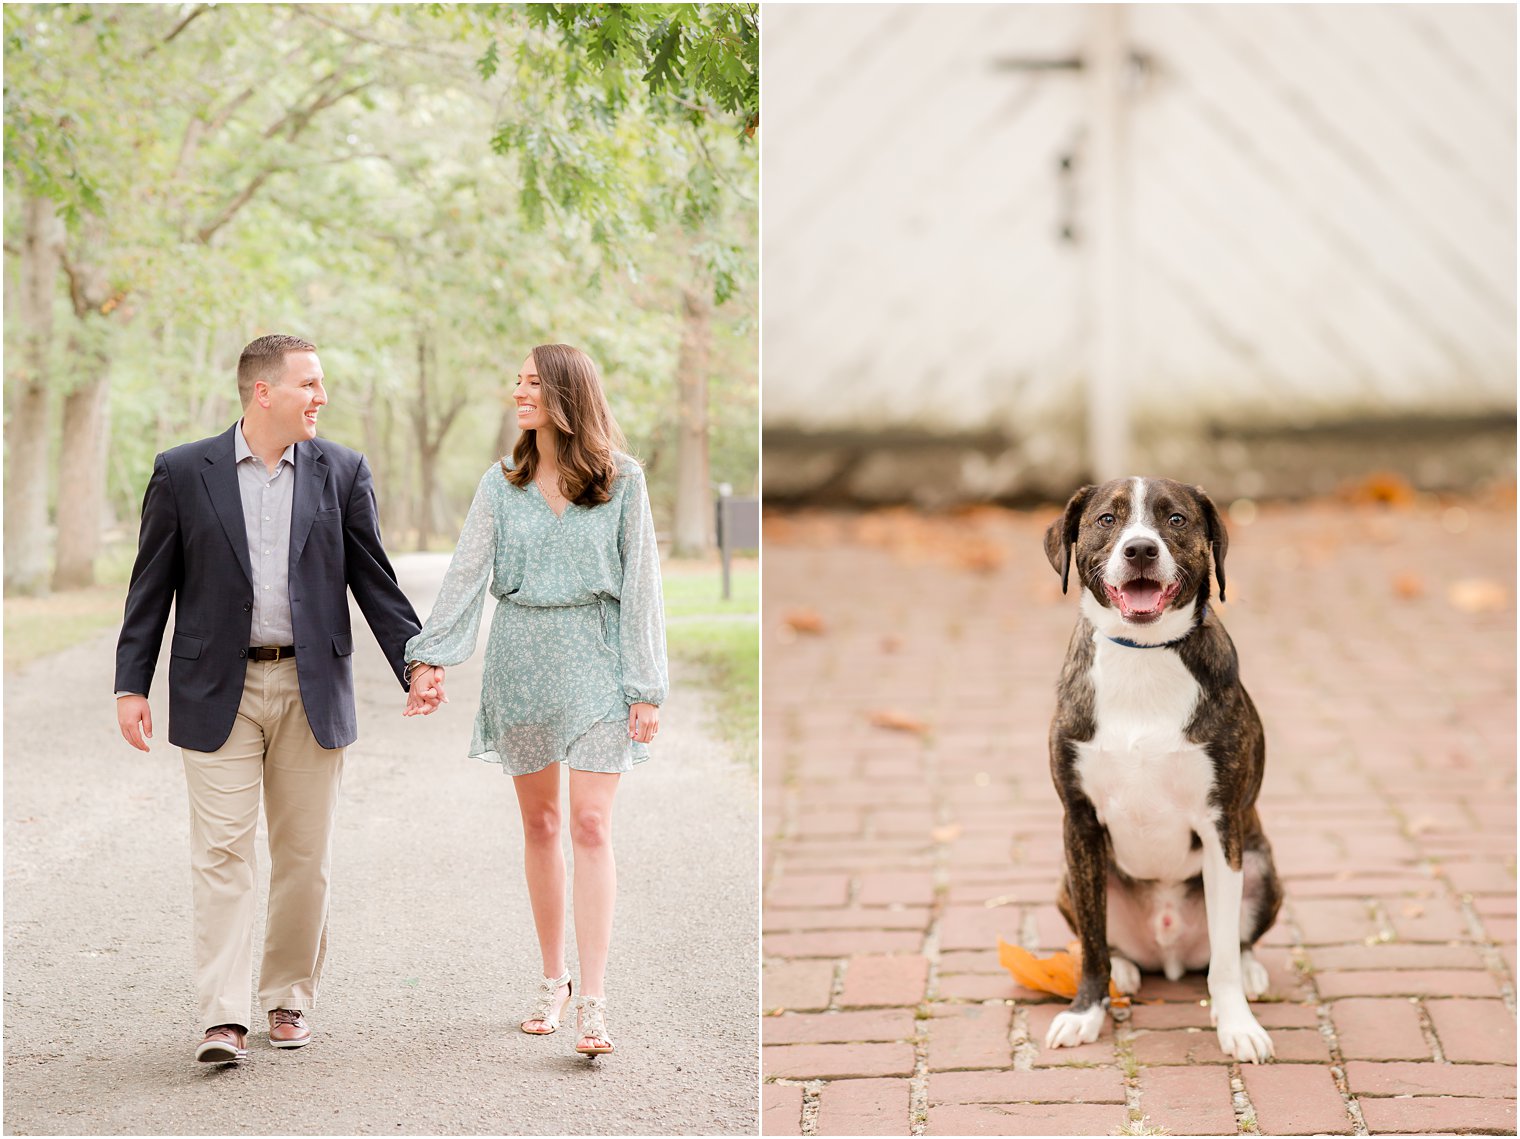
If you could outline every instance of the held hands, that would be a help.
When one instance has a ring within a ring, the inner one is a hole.
[[[413,671],[403,716],[430,715],[442,704],[448,702],[443,683],[444,677],[444,667],[420,664]]]
[[[656,705],[645,703],[637,703],[630,706],[629,717],[629,738],[636,742],[647,743],[651,742],[658,729],[659,719],[659,709]]]
[[[146,741],[152,738],[152,720],[148,701],[146,697],[138,695],[126,695],[116,699],[118,723],[122,736],[130,745],[144,752],[150,751]]]

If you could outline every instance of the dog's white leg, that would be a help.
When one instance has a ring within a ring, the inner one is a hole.
[[[1140,968],[1124,957],[1111,955],[1111,979],[1121,994],[1132,995],[1138,992],[1141,984]]]
[[[1249,1000],[1255,1000],[1268,992],[1270,985],[1267,969],[1255,958],[1251,949],[1241,949],[1241,970],[1244,993]]]
[[[1207,921],[1210,938],[1210,961],[1208,977],[1212,1013],[1222,1051],[1240,1061],[1258,1063],[1271,1058],[1274,1052],[1271,1040],[1251,1012],[1244,989],[1242,973],[1243,956],[1240,947],[1240,930],[1243,871],[1230,868],[1215,826],[1204,826],[1199,831],[1203,846],[1203,873]]]

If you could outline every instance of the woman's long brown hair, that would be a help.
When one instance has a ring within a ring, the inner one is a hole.
[[[542,406],[559,437],[557,450],[560,490],[571,503],[592,507],[609,501],[617,469],[614,451],[626,451],[627,443],[609,408],[595,364],[583,351],[565,344],[551,344],[535,347],[531,352],[540,381]],[[535,429],[521,432],[512,453],[513,467],[502,464],[508,481],[525,490],[535,478],[539,460]]]

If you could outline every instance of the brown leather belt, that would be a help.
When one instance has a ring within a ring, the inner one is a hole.
[[[248,659],[260,661],[274,661],[292,657],[296,654],[294,646],[280,646],[276,647],[251,647],[245,652]]]

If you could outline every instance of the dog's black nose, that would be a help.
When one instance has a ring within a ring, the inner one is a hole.
[[[1156,559],[1159,555],[1159,545],[1153,540],[1140,540],[1128,544],[1124,547],[1123,554],[1126,559],[1132,561],[1146,561]]]

